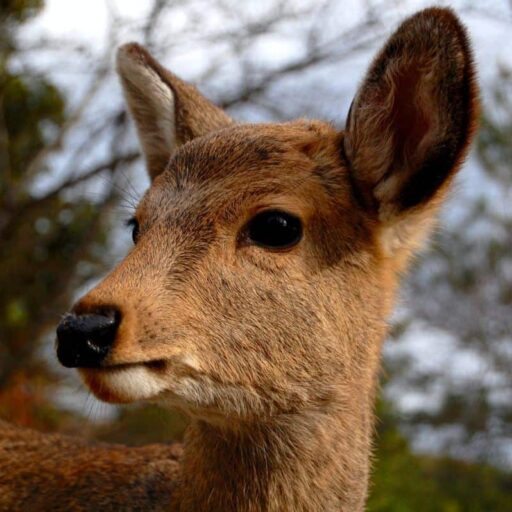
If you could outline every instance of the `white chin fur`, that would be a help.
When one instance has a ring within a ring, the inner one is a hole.
[[[101,381],[102,387],[107,389],[111,393],[126,401],[135,401],[147,399],[153,397],[161,392],[165,389],[165,380],[144,366],[133,366],[135,367],[122,368],[109,371],[102,375]]]

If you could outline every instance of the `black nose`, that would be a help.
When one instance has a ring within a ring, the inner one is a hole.
[[[85,368],[98,367],[109,351],[114,342],[121,315],[117,311],[109,309],[101,312],[101,314],[85,314],[79,315],[69,314],[62,320],[57,329],[57,356],[62,365],[66,367],[78,367]]]

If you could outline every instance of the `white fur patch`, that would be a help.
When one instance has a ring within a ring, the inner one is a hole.
[[[174,95],[170,86],[163,81],[154,69],[149,66],[136,54],[131,53],[129,45],[125,47],[121,47],[117,56],[117,68],[123,82],[126,100],[135,119],[141,142],[146,156],[150,156],[151,152],[161,152],[170,154],[176,145],[175,108]]]
[[[166,387],[167,383],[165,379],[144,366],[140,365],[126,368],[112,369],[102,374],[101,381],[102,386],[117,397],[127,401],[136,401],[148,399],[162,392]]]
[[[410,213],[403,218],[394,220],[394,222],[388,222],[386,226],[381,233],[381,243],[384,251],[387,256],[393,256],[396,252],[404,249],[413,250],[419,250],[425,242],[435,222],[435,218],[427,212]]]

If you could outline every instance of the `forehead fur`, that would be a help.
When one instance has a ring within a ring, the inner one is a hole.
[[[299,121],[275,125],[236,125],[193,140],[177,150],[170,160],[165,173],[165,181],[173,181],[177,187],[188,182],[202,183],[223,180],[230,177],[238,181],[247,174],[252,181],[265,169],[286,167],[287,173],[292,176],[321,163],[327,157],[332,164],[341,164],[337,151],[339,134],[326,123]],[[295,163],[297,168],[291,167]]]

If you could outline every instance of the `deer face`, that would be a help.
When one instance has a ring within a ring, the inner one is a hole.
[[[135,246],[113,272],[77,303],[58,330],[58,354],[62,364],[79,367],[85,382],[98,397],[109,402],[155,401],[180,407],[197,416],[218,422],[268,419],[283,414],[343,407],[355,400],[367,403],[371,398],[386,319],[390,309],[399,270],[426,235],[445,190],[467,149],[475,114],[471,60],[463,30],[451,14],[432,8],[403,23],[373,63],[354,101],[345,133],[321,122],[300,121],[278,125],[238,125],[195,90],[161,67],[144,49],[134,44],[120,48],[118,66],[129,107],[137,126],[152,183],[132,219]]]
[[[367,343],[365,323],[380,329],[385,291],[375,290],[380,284],[375,272],[380,272],[367,219],[352,199],[348,174],[340,156],[333,150],[340,142],[339,134],[323,124],[297,123],[278,126],[233,126],[187,143],[177,150],[164,172],[157,176],[135,212],[133,223],[135,246],[123,262],[73,308],[77,316],[114,310],[119,318],[117,333],[106,355],[80,371],[96,395],[111,402],[158,398],[193,410],[197,414],[210,415],[263,416],[315,406],[332,400],[338,378],[360,377],[370,349],[377,352],[379,345]]]

